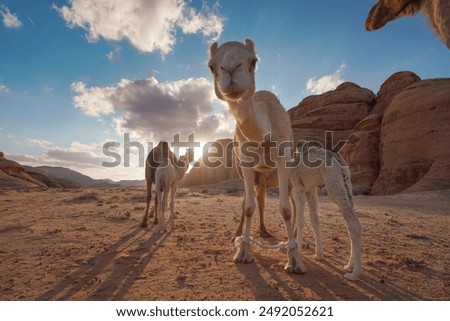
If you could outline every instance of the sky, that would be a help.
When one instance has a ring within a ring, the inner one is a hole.
[[[426,19],[421,15],[394,20],[379,31],[367,32],[364,27],[365,18],[376,0],[279,0],[218,0],[214,1],[186,0],[78,0],[64,1],[0,0],[0,149],[8,158],[30,166],[46,165],[67,167],[96,178],[117,179],[144,179],[144,159],[150,148],[162,140],[173,141],[176,134],[185,142],[191,133],[202,144],[221,138],[231,138],[235,126],[226,106],[215,97],[210,72],[206,65],[209,46],[214,42],[253,39],[259,60],[256,73],[256,88],[274,91],[287,110],[295,106],[305,97],[331,90],[344,81],[351,81],[376,93],[387,78],[396,71],[411,70],[424,79],[450,76],[450,52],[429,27]],[[104,166],[120,159],[115,165]]]

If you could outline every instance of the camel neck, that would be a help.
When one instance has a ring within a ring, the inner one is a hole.
[[[230,102],[229,105],[230,112],[232,113],[236,121],[237,125],[241,132],[247,139],[257,141],[261,140],[263,135],[261,128],[257,121],[255,112],[254,107],[255,103],[253,97],[244,101],[234,102]]]

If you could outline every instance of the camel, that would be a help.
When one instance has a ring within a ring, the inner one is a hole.
[[[271,172],[273,173],[255,172],[255,179],[254,183],[256,191],[258,207],[260,221],[259,219],[260,226],[259,231],[260,236],[264,238],[268,238],[272,236],[272,235],[267,229],[265,225],[264,217],[266,192],[268,188],[278,186],[278,182],[277,178],[276,171]],[[243,226],[245,219],[245,197],[242,203],[242,210],[239,225],[232,240],[234,242],[236,238],[242,235]],[[238,164],[237,169],[238,174],[241,179],[244,179],[241,169]],[[236,159],[237,164],[240,163]]]
[[[159,233],[165,230],[165,214],[167,207],[169,194],[170,192],[170,212],[169,225],[172,229],[174,225],[175,214],[174,209],[174,202],[175,194],[177,190],[179,182],[183,177],[188,168],[190,163],[193,159],[193,149],[189,148],[186,152],[186,155],[181,157],[180,160],[173,163],[169,158],[165,158],[157,168],[155,174],[155,184],[157,204],[156,210],[158,219],[157,232]]]
[[[297,243],[301,252],[305,224],[304,221],[304,204],[306,199],[308,203],[311,224],[315,239],[315,259],[323,260],[323,251],[317,207],[318,207],[317,190],[320,186],[325,186],[328,195],[340,209],[346,221],[351,242],[351,252],[349,262],[344,268],[348,273],[344,276],[350,280],[357,280],[361,273],[361,239],[362,227],[355,213],[352,200],[353,196],[350,173],[348,166],[339,154],[324,149],[319,145],[312,144],[305,141],[299,141],[297,147],[300,151],[295,156],[301,158],[297,161],[298,165],[293,169],[289,185],[293,187],[291,194],[295,210],[292,222],[297,229]],[[264,200],[266,193],[266,187],[277,186],[276,171],[273,175],[259,177],[255,182],[260,213],[260,233],[264,232],[269,233],[265,229],[263,217],[264,213]],[[243,211],[239,225],[233,240],[241,235],[245,216]]]
[[[244,43],[233,41],[225,43],[219,46],[217,42],[213,43],[210,48],[210,57],[208,64],[213,76],[215,93],[218,98],[226,102],[236,122],[236,126],[234,139],[238,148],[236,154],[244,179],[245,193],[243,207],[245,215],[245,227],[243,236],[237,247],[237,252],[234,257],[234,263],[249,263],[253,261],[250,245],[250,233],[253,214],[256,207],[254,185],[256,173],[268,173],[277,171],[279,191],[279,211],[284,221],[288,242],[287,256],[288,260],[285,266],[285,272],[303,274],[306,270],[303,263],[300,259],[297,243],[293,233],[291,208],[288,194],[289,178],[291,171],[287,164],[292,161],[293,135],[288,114],[274,94],[268,91],[255,91],[255,71],[257,60],[254,43],[251,39],[246,39]],[[276,148],[270,148],[269,152],[265,151],[264,144],[275,144]],[[266,164],[269,157],[271,164]]]
[[[174,153],[170,150],[169,145],[166,141],[161,141],[156,147],[152,149],[148,155],[146,160],[145,173],[147,192],[146,207],[144,216],[142,221],[140,225],[142,227],[147,227],[148,225],[147,220],[148,222],[149,211],[152,195],[152,186],[154,182],[155,178],[155,173],[157,168],[161,163],[165,159],[170,159],[174,163],[176,158]],[[156,214],[154,217],[154,224],[158,224],[158,218]],[[157,210],[157,198],[155,198],[155,204],[154,209]],[[149,216],[153,216],[154,212],[153,210]]]
[[[450,1],[446,0],[379,0],[370,11],[365,24],[367,30],[371,31],[379,29],[389,22],[403,16],[412,16],[421,11],[428,19],[429,23],[434,31],[443,41],[450,50]]]
[[[352,199],[353,197],[350,173],[348,166],[342,158],[338,154],[320,147],[309,144],[301,140],[297,146],[300,152],[295,155],[300,158],[298,164],[292,171],[291,182],[293,187],[292,196],[294,199],[296,211],[295,216],[295,224],[297,228],[297,241],[300,250],[303,242],[304,222],[304,209],[305,197],[308,203],[310,219],[316,243],[315,258],[320,260],[323,259],[323,250],[320,232],[319,219],[317,211],[317,191],[318,187],[324,185],[328,195],[332,200],[340,209],[346,222],[351,243],[351,250],[349,262],[343,267],[348,273],[344,276],[350,280],[357,280],[361,273],[361,242],[362,226],[359,221],[355,212]]]

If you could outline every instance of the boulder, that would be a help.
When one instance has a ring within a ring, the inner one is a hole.
[[[24,166],[14,161],[5,159],[3,155],[3,159],[0,160],[0,171],[2,172],[0,178],[1,182],[0,185],[4,188],[18,188],[27,187],[25,188],[34,187],[47,187],[44,183],[34,178],[27,173]]]
[[[450,188],[450,152],[449,143],[450,131],[449,127],[450,121],[450,78],[417,81],[397,94],[386,109],[381,125],[380,144],[380,172],[372,190],[372,194],[391,194],[401,192],[412,192],[445,189]]]
[[[353,190],[355,194],[370,194],[372,187],[378,176],[379,172],[379,138],[382,115],[378,114],[371,114],[362,120],[356,125],[347,139],[347,142],[340,152],[341,156],[346,160],[350,168],[353,186]]]
[[[385,111],[391,102],[394,97],[403,90],[410,85],[422,79],[414,73],[410,71],[401,71],[393,74],[381,85],[380,89],[377,94],[376,103],[371,112],[371,113],[383,115]]]
[[[333,132],[333,147],[338,141],[347,139],[353,128],[357,124],[368,115],[376,101],[376,97],[373,92],[367,89],[350,82],[345,82],[338,86],[335,90],[319,95],[309,96],[302,100],[299,105],[293,108],[288,111],[291,121],[295,140],[303,139],[310,141],[315,141],[325,146],[325,132],[329,131]]]

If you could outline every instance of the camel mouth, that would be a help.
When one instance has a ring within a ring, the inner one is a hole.
[[[229,92],[223,93],[226,98],[233,100],[237,100],[244,96],[245,92],[245,90],[234,90]]]

